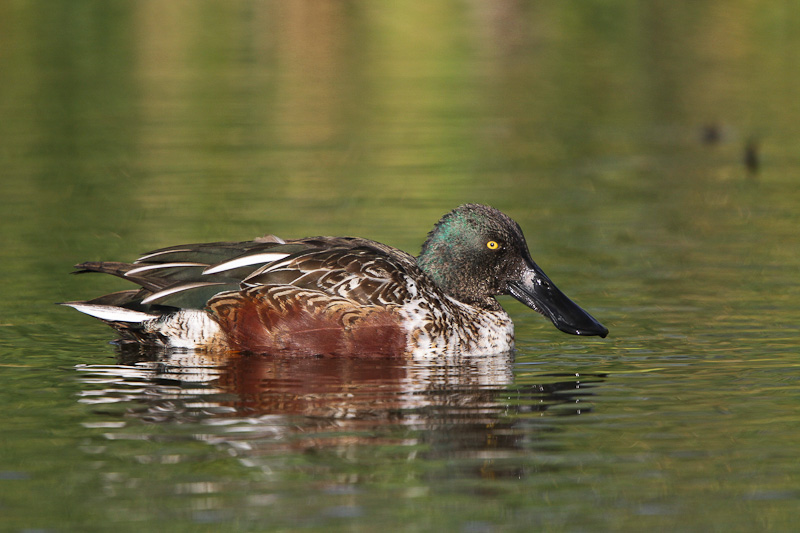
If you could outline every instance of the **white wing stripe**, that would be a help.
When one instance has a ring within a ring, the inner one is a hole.
[[[183,291],[205,286],[222,285],[225,283],[217,282],[199,282],[195,283],[191,283],[170,288],[159,291],[149,296],[141,301],[142,304],[147,304],[164,297]]]
[[[250,255],[241,257],[210,267],[203,272],[203,274],[213,274],[245,266],[263,263],[270,263],[287,257],[290,254],[272,252]]]
[[[65,303],[64,305],[72,307],[77,310],[84,313],[102,320],[118,322],[125,322],[140,323],[146,320],[157,318],[157,316],[141,312],[113,306],[77,303]]]
[[[152,265],[148,265],[135,268],[125,273],[126,277],[138,274],[145,271],[166,268],[171,268],[193,266],[208,266],[204,263],[188,262],[176,262],[174,263],[165,263]]]

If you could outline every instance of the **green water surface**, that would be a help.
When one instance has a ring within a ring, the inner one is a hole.
[[[800,132],[800,12],[789,2],[557,2],[91,1],[0,1],[0,531],[210,531],[791,531],[800,505],[800,289]],[[131,260],[147,250],[178,243],[326,234],[367,236],[415,253],[439,216],[466,201],[498,206],[521,224],[535,260],[564,291],[611,329],[608,339],[569,337],[511,298],[501,298],[517,325],[517,352],[495,357],[418,362],[215,357],[176,353],[166,357],[119,351],[109,327],[55,303],[127,288],[121,280],[69,275],[72,264],[88,260]]]

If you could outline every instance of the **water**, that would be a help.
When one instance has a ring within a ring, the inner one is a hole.
[[[798,15],[784,5],[757,6],[742,2],[526,6],[517,2],[451,3],[424,6],[288,2],[20,2],[1,6],[0,99],[0,290],[0,518],[6,531],[252,531],[279,530],[403,531],[792,530],[800,495],[798,362],[798,173]],[[126,288],[119,280],[69,275],[70,265],[86,260],[127,260],[153,248],[184,242],[248,239],[268,232],[292,238],[322,233],[367,236],[415,252],[438,217],[464,201],[488,202],[513,216],[525,231],[534,258],[563,290],[611,329],[609,339],[568,337],[510,297],[501,299],[516,322],[518,351],[505,356],[409,362],[237,357],[121,351],[108,327],[55,303]],[[744,165],[746,145],[756,142],[757,169]]]

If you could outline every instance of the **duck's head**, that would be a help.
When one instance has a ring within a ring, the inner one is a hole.
[[[560,291],[531,258],[524,236],[518,224],[497,209],[479,204],[465,204],[445,215],[430,232],[417,260],[420,267],[445,293],[462,302],[490,309],[500,308],[493,296],[508,294],[550,319],[557,328],[569,334],[607,336],[608,330]]]

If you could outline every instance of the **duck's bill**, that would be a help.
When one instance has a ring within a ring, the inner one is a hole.
[[[558,329],[569,334],[606,337],[608,330],[588,313],[572,301],[555,286],[539,267],[535,266],[525,271],[519,280],[508,282],[509,293],[515,298],[529,307],[549,318]]]

